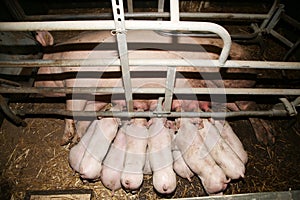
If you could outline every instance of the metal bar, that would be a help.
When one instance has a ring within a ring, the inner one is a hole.
[[[169,15],[170,14],[165,12],[164,11],[164,5],[165,1],[163,0],[158,0],[158,12],[160,13],[152,13],[154,14],[158,14],[158,18],[159,17],[163,17],[161,16],[159,16],[159,14],[163,14],[163,11],[165,15],[166,14]],[[166,16],[168,17],[170,16]]]
[[[289,191],[275,192],[261,192],[251,193],[235,194],[231,195],[213,196],[215,197],[210,196],[196,197],[184,198],[184,200],[257,200],[271,200],[269,199],[278,200],[293,200],[300,199],[300,190],[292,190],[290,189]],[[173,199],[176,200],[183,200],[180,198],[178,199]]]
[[[128,13],[133,13],[133,1],[131,0],[127,0],[127,3]]]
[[[173,95],[174,88],[176,75],[176,68],[168,67],[167,74],[166,84],[165,93],[164,110],[167,112],[171,111],[171,110]]]
[[[0,108],[5,115],[14,123],[17,125],[20,125],[24,127],[28,124],[27,123],[17,116],[15,114],[9,107],[5,99],[1,94],[0,96]]]
[[[180,16],[179,18],[179,0],[170,0],[170,15],[171,13],[170,20],[173,22],[179,22],[180,18],[179,20]]]
[[[141,20],[135,21],[129,20],[124,22],[126,30],[170,30],[197,31],[202,31],[215,33],[221,37],[224,43],[219,59],[220,65],[224,65],[224,64],[228,57],[230,51],[231,43],[231,38],[229,34],[226,29],[219,25],[214,23],[208,22],[182,22],[160,21],[149,21]],[[0,31],[27,31],[46,30],[50,31],[61,30],[111,30],[115,29],[114,21],[110,20],[105,20],[101,21],[67,21],[45,22],[17,22],[13,23],[7,22],[0,22]]]
[[[285,55],[283,59],[283,61],[287,61],[287,60],[292,53],[299,47],[300,43],[300,38],[299,38],[288,51]]]
[[[278,7],[279,0],[278,2],[278,0],[274,0],[273,4],[267,15],[268,16],[262,23],[260,27],[260,29],[264,29],[270,21],[270,20],[272,17],[274,13]]]
[[[4,2],[6,5],[10,13],[13,17],[15,20],[19,21],[23,21],[26,17],[26,15],[23,9],[17,0],[4,0]]]
[[[300,22],[299,22],[288,15],[284,13],[282,13],[281,17],[284,21],[288,23],[292,26],[298,29],[299,31],[300,29]]]
[[[174,88],[174,94],[203,94],[216,95],[220,94],[225,95],[287,95],[296,96],[300,95],[300,89],[278,88],[217,88]],[[87,88],[81,87],[68,88],[58,87],[45,87],[41,88],[33,87],[0,87],[0,94],[3,93],[9,94],[16,93],[24,93],[22,94],[30,93],[41,94],[45,93],[49,93],[82,94],[95,94],[102,95],[124,93],[124,88],[118,87],[107,87],[103,88],[97,87],[99,88],[91,87]],[[134,94],[165,94],[165,88],[137,88],[133,87]]]
[[[244,20],[242,21],[249,20],[262,20],[269,19],[269,14],[253,14],[249,13],[245,14],[241,13],[205,13],[191,12],[193,13],[186,12],[182,12],[178,14],[182,18],[193,18],[201,20],[201,19],[212,20]],[[57,14],[53,15],[37,15],[25,16],[24,21],[34,21],[57,20],[95,20],[112,19],[112,13],[100,13],[96,15],[92,14],[79,14],[75,15],[67,14],[61,15]],[[164,8],[163,7],[164,1],[160,0],[158,6],[158,12],[143,12],[125,13],[125,18],[131,18],[135,19],[142,18],[170,18],[170,12],[163,12]],[[162,7],[159,6],[162,5]]]
[[[280,17],[284,10],[284,5],[280,4],[279,4],[278,8],[274,15],[269,23],[266,28],[267,32],[271,31],[277,24],[280,19]]]
[[[91,118],[100,117],[113,117],[130,118],[137,117],[135,118],[142,117],[147,117],[151,118],[156,117],[163,117],[161,118],[170,117],[187,117],[192,118],[196,117],[207,118],[221,119],[235,117],[276,117],[274,116],[281,117],[285,117],[289,116],[287,111],[283,110],[278,110],[256,111],[247,111],[225,112],[172,112],[168,113],[162,112],[163,113],[153,112],[117,112],[105,111],[107,112],[99,111],[70,111],[59,109],[50,109],[40,110],[24,109],[25,108],[12,111],[21,116],[30,115],[57,115],[73,117],[93,117]]]
[[[74,67],[82,67],[82,65],[89,67],[98,67],[96,71],[101,71],[101,68],[98,66],[104,66],[102,71],[120,71],[120,68],[116,66],[120,66],[120,59],[113,60],[113,63],[111,59],[92,59],[88,60],[76,59],[72,60],[68,59],[58,60],[43,60],[38,60],[0,60],[0,67],[30,67],[28,68],[37,67],[66,67],[70,66]],[[202,71],[196,67],[209,67],[214,68],[218,67],[218,60],[213,60],[191,59],[187,61],[183,59],[129,59],[130,71],[166,71],[167,67],[162,66],[175,67],[180,66],[180,71],[191,71],[183,68],[184,67],[191,66],[195,67],[195,71]],[[227,68],[266,69],[281,69],[300,70],[300,62],[286,62],[268,61],[228,60],[224,65],[219,67]],[[111,66],[108,68],[105,66]]]
[[[291,48],[294,46],[294,43],[293,43],[283,36],[276,31],[272,29],[269,31],[270,34],[279,40],[286,45]]]
[[[121,68],[123,85],[124,86],[126,103],[128,111],[133,111],[132,90],[130,72],[128,54],[128,52],[126,34],[124,14],[123,1],[121,0],[112,0],[112,5],[114,17],[116,32],[118,47],[118,51],[120,59]]]

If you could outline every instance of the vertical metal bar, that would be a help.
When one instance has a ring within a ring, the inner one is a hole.
[[[168,67],[167,72],[166,86],[165,90],[165,94],[164,109],[166,112],[170,112],[171,110],[173,95],[175,82],[176,74],[176,68],[170,67]]]
[[[166,1],[162,0],[158,0],[158,12],[164,12],[164,2]]]
[[[166,1],[162,0],[158,0],[158,13],[159,13],[162,12],[160,13],[164,12],[164,2]],[[156,20],[161,21],[162,21],[162,18],[159,18]]]
[[[132,0],[127,0],[127,3],[128,13],[133,13],[133,4]]]
[[[277,24],[280,19],[280,17],[283,11],[284,7],[284,5],[280,4],[276,12],[269,23],[266,28],[267,32],[271,31]]]
[[[180,17],[179,14],[179,0],[170,0],[170,17],[172,22],[179,22]]]
[[[112,4],[114,19],[116,30],[116,34],[118,46],[118,50],[121,64],[122,77],[125,94],[126,103],[128,112],[132,112],[133,110],[133,104],[131,80],[129,64],[128,56],[128,52],[126,36],[124,13],[123,2],[122,0],[112,0]]]

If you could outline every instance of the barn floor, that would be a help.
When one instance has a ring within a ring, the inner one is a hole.
[[[55,118],[26,118],[27,127],[17,127],[5,119],[0,130],[0,199],[23,199],[27,191],[32,190],[58,190],[81,189],[93,189],[94,199],[150,199],[191,197],[206,196],[198,178],[194,177],[191,183],[184,179],[177,177],[177,188],[173,195],[166,196],[162,196],[155,192],[153,189],[151,176],[145,176],[143,185],[140,191],[136,194],[127,193],[123,190],[116,191],[113,197],[111,191],[102,186],[101,182],[89,183],[83,183],[80,179],[78,174],[74,173],[68,163],[68,155],[69,151],[68,147],[59,145],[64,127],[64,120]],[[276,137],[276,141],[274,145],[270,146],[266,146],[259,143],[256,139],[250,123],[245,119],[236,119],[230,120],[230,123],[244,145],[245,150],[248,152],[249,160],[246,166],[246,177],[242,180],[236,181],[230,184],[224,194],[237,194],[255,192],[262,192],[296,190],[300,190],[300,116],[296,118],[282,119],[265,119],[271,128],[272,132]],[[275,45],[266,49],[264,56],[266,60],[281,60],[284,54],[281,52],[287,50]],[[64,103],[48,104],[31,104],[35,108],[64,108]],[[251,52],[253,61],[258,59],[258,46],[254,45],[247,46]],[[63,41],[62,37],[63,33],[58,32],[53,35],[57,42]],[[25,106],[20,103],[14,103],[9,106],[15,108]],[[67,36],[68,38],[77,33],[74,32]],[[271,41],[272,45],[275,41]]]

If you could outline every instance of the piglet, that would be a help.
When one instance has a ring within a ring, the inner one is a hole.
[[[177,133],[175,138],[175,142],[178,148],[181,152],[184,159],[186,163],[193,172],[197,174],[201,181],[205,190],[209,195],[218,194],[222,194],[227,187],[227,184],[231,181],[226,178],[226,176],[223,171],[211,156],[208,151],[201,136],[198,133],[198,127],[190,121],[192,119],[184,118],[180,118],[180,127]]]
[[[232,129],[228,122],[226,121],[215,120],[214,123],[214,124],[219,131],[221,136],[224,140],[232,149],[238,156],[244,164],[246,164],[248,160],[248,156],[247,153],[244,148],[243,145],[237,136]]]
[[[178,149],[174,149],[173,151],[172,149],[173,161],[173,168],[177,175],[181,176],[180,177],[188,179],[191,183],[191,179],[194,175],[194,173],[193,173],[185,162],[180,151]]]
[[[121,182],[120,182],[123,169],[123,165],[125,157],[126,145],[126,137],[124,129],[126,129],[126,124],[124,124],[118,131],[116,136],[104,160],[102,166],[101,176],[100,177],[103,185],[111,190],[112,190],[112,195],[113,195],[115,191],[121,188]]]
[[[204,143],[212,157],[215,161],[223,170],[227,177],[231,178],[232,179],[239,179],[240,177],[244,177],[245,170],[245,166],[241,160],[238,156],[224,140],[221,136],[218,129],[207,119],[202,119],[203,124],[203,128],[198,130],[200,135],[203,139]]]
[[[173,159],[172,155],[171,146],[172,139],[171,134],[175,134],[173,130],[165,127],[164,125],[167,119],[159,118],[152,118],[149,123],[150,124],[149,131],[149,137],[148,141],[149,155],[150,165],[153,172],[153,185],[156,190],[160,193],[165,194],[170,194],[175,190],[176,186],[176,175],[173,169]],[[171,130],[174,133],[170,133]]]
[[[78,172],[83,179],[88,179],[95,180],[99,178],[100,176],[102,162],[106,154],[113,139],[114,139],[117,132],[120,120],[116,118],[101,118],[103,119],[93,121],[92,123],[78,144],[76,145],[70,150],[69,159],[70,164],[73,169]],[[119,110],[115,107],[110,110]]]
[[[126,134],[126,139],[127,143],[124,164],[124,168],[121,177],[121,183],[125,189],[131,190],[133,192],[139,189],[142,184],[143,180],[143,170],[145,163],[146,155],[147,141],[148,137],[147,120],[144,118],[136,118],[131,121],[131,124],[127,126],[125,130]]]

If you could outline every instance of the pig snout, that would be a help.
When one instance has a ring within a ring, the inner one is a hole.
[[[149,128],[149,140],[148,138],[149,157],[150,165],[153,172],[153,185],[155,189],[159,192],[163,194],[168,194],[174,191],[176,187],[176,175],[173,169],[173,160],[171,148],[172,136],[175,133],[170,133],[171,129],[165,127],[166,119],[160,118],[151,118],[152,122]]]
[[[127,126],[125,131],[126,133],[126,139],[127,143],[126,150],[124,165],[124,169],[121,176],[121,183],[125,189],[134,190],[138,190],[143,182],[143,168],[145,164],[146,158],[146,153],[148,134],[148,130],[146,126],[147,124],[147,120],[143,118],[137,118],[132,120],[131,124]]]
[[[126,126],[126,124],[125,123],[118,131],[116,137],[113,142],[103,162],[102,168],[101,175],[100,177],[103,185],[111,190],[113,195],[116,190],[117,190],[121,188],[121,176],[123,169],[123,165],[125,157],[126,143],[126,136],[124,130],[124,126]]]

